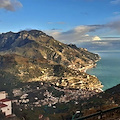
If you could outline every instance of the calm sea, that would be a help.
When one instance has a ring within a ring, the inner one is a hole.
[[[93,75],[97,76],[98,78],[102,83],[104,85],[103,90],[105,90],[112,87],[118,85],[116,84],[120,84],[120,51],[116,51],[118,52],[97,52],[101,57],[101,59],[98,63],[97,61],[97,65],[96,68],[94,68],[87,70],[87,73]]]

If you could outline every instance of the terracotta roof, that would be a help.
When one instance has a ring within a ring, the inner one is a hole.
[[[0,101],[1,102],[3,102],[12,101],[8,99],[3,99],[1,100]]]
[[[6,107],[8,105],[2,104],[0,102],[0,108]]]

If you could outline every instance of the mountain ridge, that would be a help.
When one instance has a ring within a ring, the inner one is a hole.
[[[99,55],[88,52],[87,49],[82,48],[78,48],[74,45],[71,44],[69,45],[62,43],[56,40],[52,37],[39,30],[32,30],[30,31],[21,31],[17,33],[9,32],[0,34],[0,69],[3,69],[3,71],[10,73],[15,76],[19,77],[20,81],[22,80],[22,81],[26,82],[43,80],[44,81],[50,81],[54,84],[56,84],[62,86],[67,86],[74,88],[80,88],[85,89],[86,87],[89,88],[91,83],[92,89],[97,89],[97,87],[101,88],[102,86],[99,80],[94,76],[89,75],[85,73],[84,72],[85,69],[89,69],[87,68],[95,66],[96,61],[100,59]],[[62,84],[60,79],[63,79],[64,82]],[[84,84],[80,83],[81,80]]]

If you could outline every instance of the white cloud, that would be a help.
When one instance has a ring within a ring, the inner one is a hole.
[[[22,5],[19,1],[15,0],[0,0],[0,8],[3,8],[9,11],[16,11],[16,9],[22,7]]]
[[[78,26],[70,30],[64,32],[61,30],[53,30],[47,31],[47,35],[48,34],[52,36],[56,39],[67,44],[73,43],[74,44],[78,45],[80,47],[84,47],[90,49],[92,48],[97,49],[102,49],[102,48],[104,49],[109,48],[107,49],[116,48],[114,49],[120,48],[120,37],[112,37],[110,36],[116,36],[118,33],[118,36],[120,35],[120,20],[119,18],[117,19],[111,21],[111,22],[101,25],[92,25]]]
[[[112,37],[111,36],[111,35],[113,36],[120,35],[120,20],[119,18],[117,19],[112,21],[106,24],[100,25],[86,25],[78,26],[70,30],[64,32],[61,30],[53,30],[47,31],[48,34],[52,36],[56,39],[62,41],[60,42],[69,43],[73,43],[77,44],[75,43],[86,42],[95,41],[95,40],[97,41],[103,39],[102,36]],[[101,38],[99,36],[100,34]],[[115,37],[111,38],[114,39],[114,38]],[[97,36],[94,36],[95,35]]]
[[[102,26],[96,25],[91,25],[87,26],[78,26],[68,31],[64,32],[58,30],[54,30],[46,31],[46,33],[52,36],[56,39],[62,41],[60,42],[69,43],[74,43],[77,44],[75,43],[85,42],[92,41],[93,40],[93,36],[91,36],[87,33],[91,32],[95,31],[95,30],[100,28]],[[100,39],[99,37],[98,41]],[[95,41],[95,38],[94,39]]]
[[[98,41],[102,39],[98,36],[94,36],[93,39],[93,41]]]
[[[90,36],[88,35],[90,34],[85,34],[86,37]]]
[[[112,46],[109,42],[100,41],[102,42],[92,42],[92,44],[95,44],[99,46],[109,46],[107,45]]]
[[[120,43],[120,37],[102,37],[103,40],[110,41],[119,41]]]
[[[77,45],[79,47],[87,48],[89,50],[104,50],[119,49],[120,47],[120,37],[109,37],[113,34],[107,34],[107,38],[106,36],[102,37],[102,33],[99,38],[98,34],[95,33],[98,32],[95,30],[103,29],[104,32],[113,31],[117,31],[115,33],[117,32],[120,33],[120,30],[119,25],[120,27],[119,21],[114,21],[109,23],[102,25],[96,25],[82,26],[78,26],[68,31],[64,32],[61,30],[51,30],[46,32],[45,30],[45,32],[50,35],[54,37],[56,39],[67,44],[68,44],[72,43]],[[109,30],[107,31],[106,30],[109,28]],[[94,35],[96,34],[96,36]]]

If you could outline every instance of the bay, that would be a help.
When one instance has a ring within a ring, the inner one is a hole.
[[[87,70],[87,73],[93,75],[95,75],[102,83],[104,85],[103,90],[105,90],[117,85],[118,84],[120,84],[120,51],[112,52],[105,51],[103,52],[97,52],[97,54],[99,54],[101,58],[101,60],[97,62],[97,66],[94,68]]]

